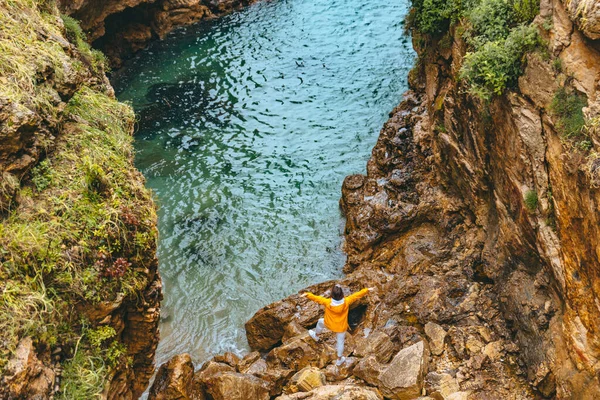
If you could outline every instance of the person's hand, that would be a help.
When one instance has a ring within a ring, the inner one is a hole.
[[[372,292],[376,290],[376,288],[374,287],[369,287],[368,290],[370,292]]]
[[[308,294],[306,291],[305,293],[303,293],[299,296],[306,298]]]

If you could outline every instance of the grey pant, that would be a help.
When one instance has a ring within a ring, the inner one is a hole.
[[[345,337],[346,332],[342,332],[340,333],[336,333],[337,343],[336,349],[337,351],[338,358],[341,358],[343,354]],[[319,319],[315,330],[316,334],[320,334],[321,333],[328,328],[325,327],[325,326],[323,317]]]

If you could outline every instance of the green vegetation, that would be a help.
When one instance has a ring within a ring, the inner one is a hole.
[[[538,33],[538,28],[530,24],[539,12],[539,2],[532,0],[413,0],[413,7],[407,26],[423,34],[440,37],[454,24],[458,23],[469,46],[459,77],[467,83],[472,93],[488,101],[494,95],[500,95],[507,89],[515,87],[518,79],[522,72],[524,58],[527,53],[540,48],[542,43]]]
[[[62,389],[58,399],[86,399],[97,398],[103,390],[108,371],[116,366],[118,362],[122,361],[126,354],[126,349],[122,344],[115,340],[116,333],[113,327],[103,326],[93,330],[83,323],[82,334],[77,343],[74,356],[64,364]]]
[[[539,200],[538,197],[537,192],[534,190],[528,190],[525,194],[524,201],[525,205],[529,212],[534,213],[537,209]]]
[[[562,86],[555,94],[550,107],[551,112],[557,121],[556,125],[559,132],[565,140],[568,140],[574,147],[585,151],[591,149],[592,144],[588,134],[594,123],[593,120],[587,123],[582,109],[587,106],[587,99],[582,95],[573,90],[569,90]]]
[[[76,19],[66,15],[61,15],[65,30],[65,36],[73,43],[74,43],[87,62],[91,65],[93,69],[97,71],[101,69],[108,69],[109,65],[106,57],[102,52],[91,48],[87,41],[86,36]]]
[[[131,138],[135,116],[130,107],[113,99],[102,86],[100,57],[89,48],[78,24],[64,16],[65,31],[53,1],[19,0],[0,0],[0,97],[8,103],[7,112],[22,115],[36,115],[51,131],[53,138],[43,145],[43,160],[19,181],[13,178],[0,184],[0,287],[0,376],[21,338],[31,336],[37,349],[62,348],[61,356],[66,357],[60,395],[63,399],[96,398],[116,365],[127,362],[127,351],[113,327],[88,321],[83,310],[100,303],[132,298],[148,284],[147,267],[153,263],[156,243],[155,212],[141,175],[133,168]],[[78,48],[76,55],[60,38],[64,33]],[[4,193],[18,191],[16,200],[5,206]],[[69,91],[57,91],[69,86]]]

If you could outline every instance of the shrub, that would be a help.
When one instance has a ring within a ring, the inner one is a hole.
[[[40,162],[37,166],[33,168],[31,174],[31,178],[32,182],[38,191],[42,191],[52,184],[52,171],[48,160],[43,160],[45,161]]]
[[[521,23],[528,23],[533,21],[535,17],[539,14],[540,10],[540,0],[510,0],[517,21]]]
[[[539,200],[538,197],[537,192],[533,190],[530,190],[525,193],[524,202],[526,207],[529,211],[533,213],[537,210]]]
[[[539,46],[541,42],[536,28],[532,26],[519,26],[510,32],[507,39],[487,42],[477,50],[466,54],[459,76],[470,85],[471,92],[488,101],[492,95],[501,95],[505,89],[514,87],[522,71],[522,65],[525,54]]]
[[[483,0],[469,12],[467,17],[471,25],[471,42],[475,42],[474,45],[482,45],[487,42],[504,39],[509,35],[511,28],[515,26],[516,19],[513,7],[505,0]]]
[[[566,88],[562,87],[556,91],[550,107],[551,112],[557,118],[557,126],[564,138],[571,139],[584,137],[583,130],[586,123],[582,109],[588,104],[585,96],[581,95],[574,91],[569,93]]]
[[[422,33],[437,36],[442,34],[447,31],[451,23],[457,19],[460,12],[460,0],[413,0],[413,7],[407,19],[407,28],[413,28]]]

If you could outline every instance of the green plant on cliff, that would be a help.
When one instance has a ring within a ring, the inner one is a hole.
[[[557,90],[554,96],[551,104],[550,109],[557,122],[557,127],[564,137],[568,139],[583,137],[583,130],[586,123],[583,109],[587,104],[586,97],[574,91],[569,91],[566,87],[562,87]]]
[[[116,332],[111,326],[101,326],[95,329],[90,328],[84,320],[82,324],[82,333],[77,341],[73,357],[65,363],[59,399],[89,399],[98,397],[102,393],[108,372],[124,359],[126,352],[125,346],[115,340]]]
[[[530,24],[539,12],[539,4],[534,0],[454,0],[450,1],[434,0],[413,0],[413,8],[409,17],[409,27],[420,34],[442,37],[453,24],[457,24],[469,47],[459,75],[468,85],[470,92],[488,101],[492,96],[502,94],[505,90],[515,87],[518,77],[522,74],[524,55],[542,46],[537,27]]]
[[[538,206],[539,201],[537,192],[534,190],[528,190],[525,194],[524,198],[524,202],[526,207],[528,211],[532,213],[536,211]]]
[[[540,39],[536,28],[532,26],[518,26],[510,31],[506,39],[484,42],[476,51],[467,53],[459,76],[469,84],[471,92],[488,101],[493,95],[501,95],[505,89],[515,87],[518,79],[522,72],[522,67],[525,54],[537,48],[540,44]]]
[[[87,41],[86,36],[77,20],[67,15],[61,15],[65,29],[65,35],[71,42],[75,44],[77,48],[94,69],[97,71],[102,68],[108,69],[109,65],[106,57],[102,52],[91,48]]]

